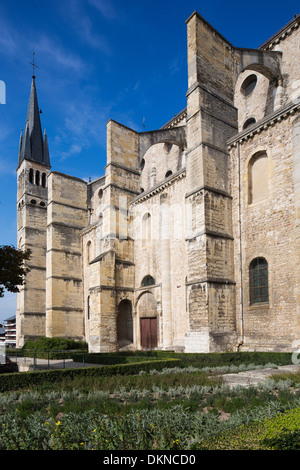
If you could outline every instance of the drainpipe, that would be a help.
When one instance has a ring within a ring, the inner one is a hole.
[[[240,337],[239,342],[237,346],[237,351],[239,351],[240,346],[244,345],[244,330],[243,307],[243,279],[242,274],[243,276],[242,267],[242,241],[241,236],[242,238],[241,219],[241,185],[240,162],[240,144],[241,143],[237,142],[237,148],[238,170],[238,216],[239,238],[239,247],[238,245],[239,252],[239,280],[240,286],[239,291],[240,289],[239,296],[239,310],[240,332]]]

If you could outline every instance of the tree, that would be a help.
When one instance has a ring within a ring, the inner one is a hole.
[[[5,289],[9,291],[14,293],[19,292],[18,286],[23,285],[25,281],[25,277],[27,273],[30,269],[24,265],[24,262],[30,258],[31,252],[30,248],[24,251],[16,249],[13,245],[2,245],[0,248],[0,297],[3,297]]]

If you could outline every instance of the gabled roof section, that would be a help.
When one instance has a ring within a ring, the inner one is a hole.
[[[21,134],[19,151],[18,168],[24,159],[36,162],[44,165],[50,167],[49,153],[46,132],[43,139],[40,117],[40,112],[38,104],[35,81],[35,77],[33,75],[27,113],[24,136]]]

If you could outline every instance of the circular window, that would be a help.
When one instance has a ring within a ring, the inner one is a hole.
[[[251,74],[246,78],[242,84],[241,89],[241,93],[246,97],[250,95],[253,91],[257,83],[257,77],[255,74]]]
[[[165,174],[165,178],[167,178],[171,176],[172,175],[172,171],[171,170],[167,171],[167,173]]]

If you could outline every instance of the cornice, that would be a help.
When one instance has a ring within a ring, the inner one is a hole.
[[[186,169],[185,168],[181,170],[180,170],[148,190],[142,193],[131,201],[131,205],[135,205],[139,203],[143,202],[148,199],[159,193],[163,192],[166,188],[185,177],[186,173]]]
[[[272,127],[279,122],[286,119],[292,115],[300,111],[300,103],[290,103],[285,106],[274,112],[258,122],[227,140],[228,151],[230,151],[232,147],[236,147],[237,143],[243,143],[264,131],[270,127]]]
[[[186,118],[187,114],[187,110],[186,108],[176,115],[161,128],[162,129],[168,129],[174,127],[176,127],[180,122]]]
[[[282,28],[276,33],[268,40],[263,43],[259,48],[259,49],[270,50],[272,49],[283,40],[299,27],[300,23],[300,14],[297,14],[289,23]]]

